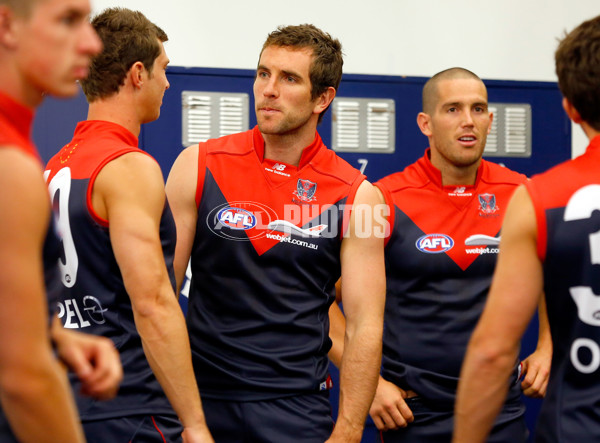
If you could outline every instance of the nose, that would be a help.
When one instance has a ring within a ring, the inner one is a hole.
[[[464,126],[473,126],[474,124],[474,120],[471,112],[469,110],[468,112],[464,112],[463,115],[464,116],[463,123]]]
[[[80,47],[83,53],[87,54],[91,56],[98,54],[103,48],[103,44],[96,32],[90,23],[84,23],[83,34],[80,41]]]
[[[277,97],[278,95],[278,88],[277,88],[275,76],[271,76],[264,80],[263,94],[264,96],[273,97]]]
[[[170,81],[169,83],[167,76],[166,78],[166,83],[165,90],[168,90],[170,87]]]

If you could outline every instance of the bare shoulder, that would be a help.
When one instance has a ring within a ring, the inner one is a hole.
[[[141,152],[130,152],[115,159],[106,164],[99,173],[96,182],[95,187],[100,187],[107,190],[114,189],[122,192],[128,189],[145,189],[149,192],[155,191],[164,187],[164,179],[159,164],[150,156]]]
[[[166,191],[170,202],[178,200],[187,200],[194,197],[198,178],[198,165],[199,145],[197,144],[184,149],[178,156],[170,170],[166,185]]]
[[[41,203],[45,203],[48,197],[43,177],[41,164],[34,157],[19,150],[8,147],[0,147],[0,185],[3,190],[19,190],[15,193],[7,192],[2,192],[3,197],[8,198],[17,197],[21,199],[28,198],[38,198],[42,197]]]
[[[21,237],[21,235],[41,237],[45,232],[44,230],[49,217],[50,207],[48,192],[43,177],[40,163],[33,157],[17,149],[5,148],[0,148],[0,191],[0,207],[4,213],[0,220],[1,230],[0,228],[1,237],[6,240],[2,242],[5,247],[7,241],[16,241],[16,237]]]
[[[179,154],[174,163],[169,174],[169,180],[174,179],[179,179],[182,175],[186,176],[195,175],[197,169],[199,149],[199,145],[195,144],[186,148]]]
[[[360,204],[375,205],[383,201],[383,197],[381,193],[378,188],[366,180],[364,180],[359,187],[356,194],[355,200],[355,204]]]

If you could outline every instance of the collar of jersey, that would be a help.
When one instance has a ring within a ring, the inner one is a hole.
[[[323,144],[320,135],[315,131],[315,137],[312,143],[303,149],[300,161],[297,167],[298,171],[306,165],[312,160]],[[264,150],[265,144],[261,133],[257,125],[253,129],[253,140],[254,148],[261,163],[264,161]]]
[[[430,157],[430,152],[431,148],[427,148],[424,155],[418,162],[423,172],[431,182],[441,189],[447,188],[442,185],[442,178],[440,170],[435,167],[431,162]],[[479,182],[481,178],[484,167],[484,160],[482,159],[479,167],[478,167],[476,179],[474,185],[452,185],[453,187],[464,186],[473,189],[477,188]]]

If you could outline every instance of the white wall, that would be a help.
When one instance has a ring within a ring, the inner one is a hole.
[[[312,23],[340,39],[344,48],[346,73],[418,76],[428,77],[443,69],[453,66],[461,66],[473,71],[485,79],[555,81],[553,55],[558,39],[581,22],[600,14],[600,0],[360,0],[306,0],[302,1],[200,0],[91,0],[95,13],[113,5],[139,10],[165,30],[170,37],[166,47],[172,65],[181,66],[254,69],[256,65],[260,48],[267,35],[279,25]],[[580,154],[588,143],[579,127],[573,127],[573,155]]]

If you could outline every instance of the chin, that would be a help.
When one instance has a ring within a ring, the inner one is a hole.
[[[58,87],[50,87],[46,88],[46,92],[45,95],[50,95],[61,98],[66,98],[74,96],[79,93],[80,89],[77,83],[73,82],[72,84],[65,84]]]

